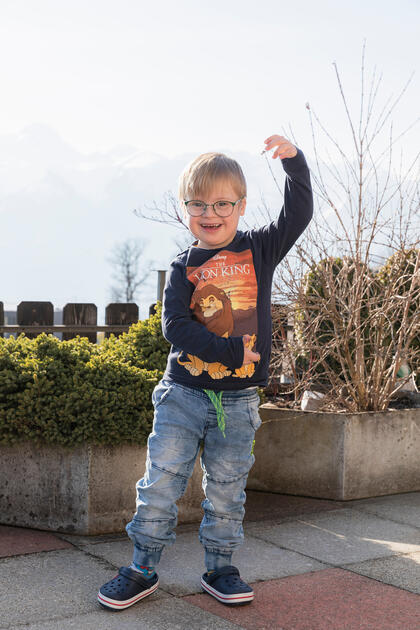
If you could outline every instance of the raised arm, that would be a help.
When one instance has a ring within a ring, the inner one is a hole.
[[[274,135],[265,140],[266,150],[275,149],[271,158],[280,158],[286,175],[284,195],[284,204],[278,218],[262,228],[250,231],[250,236],[261,249],[267,264],[271,264],[273,268],[283,259],[310,222],[313,214],[313,197],[309,171],[304,154],[286,139],[282,136]]]

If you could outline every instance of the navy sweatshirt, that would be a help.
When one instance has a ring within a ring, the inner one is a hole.
[[[195,388],[216,390],[236,390],[254,386],[266,386],[268,377],[268,368],[271,352],[272,323],[271,318],[271,290],[274,270],[310,222],[313,211],[313,202],[309,171],[302,150],[295,157],[281,160],[286,174],[284,204],[278,219],[261,228],[238,232],[230,244],[220,249],[202,249],[193,245],[181,253],[172,261],[164,290],[162,320],[163,335],[171,344],[164,379]],[[261,355],[260,361],[243,366],[244,349],[242,336],[246,334],[252,336],[248,347]]]

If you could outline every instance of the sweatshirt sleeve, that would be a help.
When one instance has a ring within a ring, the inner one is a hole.
[[[236,369],[242,366],[244,355],[244,349],[242,337],[221,337],[209,331],[205,326],[193,319],[190,307],[190,302],[193,289],[185,274],[185,267],[179,259],[175,259],[171,265],[164,291],[162,315],[162,328],[164,336],[172,345],[175,349],[194,355],[207,362],[219,362],[231,369]]]
[[[303,152],[299,148],[296,157],[282,159],[282,165],[286,174],[284,197],[284,204],[278,219],[259,229],[251,230],[249,234],[256,248],[261,248],[264,261],[274,269],[286,255],[293,245],[309,224],[313,215],[313,200],[309,169]]]

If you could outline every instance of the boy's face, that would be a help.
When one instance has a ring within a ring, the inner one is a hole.
[[[206,249],[214,249],[227,246],[235,237],[240,216],[244,216],[246,204],[246,199],[242,199],[235,206],[231,215],[227,217],[219,217],[214,211],[213,207],[208,206],[203,214],[198,217],[193,217],[188,214],[184,204],[184,215],[188,222],[188,226],[191,232],[198,241],[197,246]],[[193,199],[208,203],[214,203],[218,201],[227,201],[236,202],[240,197],[233,187],[229,180],[222,180],[215,183],[208,196],[202,195]]]

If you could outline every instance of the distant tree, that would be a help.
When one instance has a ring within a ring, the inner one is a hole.
[[[106,260],[115,268],[112,276],[116,284],[110,287],[111,293],[111,300],[114,302],[136,302],[138,298],[137,294],[139,287],[145,283],[151,272],[152,262],[146,260],[141,266],[141,270],[139,270],[139,263],[144,253],[145,245],[144,241],[137,239],[128,239],[123,242],[115,244],[110,257]]]

